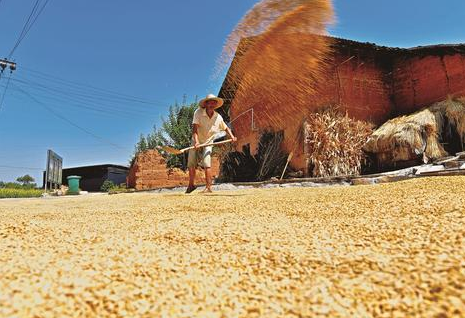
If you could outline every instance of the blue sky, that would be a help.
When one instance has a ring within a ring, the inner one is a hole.
[[[163,1],[140,0],[136,1],[108,0],[91,1],[51,0],[13,56],[19,67],[13,75],[4,103],[0,109],[0,180],[11,180],[28,172],[41,181],[40,170],[45,164],[46,149],[51,148],[64,157],[64,167],[104,163],[127,164],[139,134],[149,132],[154,124],[159,124],[161,116],[165,115],[170,104],[182,101],[184,93],[191,102],[197,94],[200,98],[210,92],[217,93],[222,79],[211,80],[215,64],[227,36],[242,16],[257,1],[247,0],[233,1],[229,0]],[[423,0],[399,1],[335,0],[337,23],[331,30],[331,35],[362,41],[373,42],[384,45],[406,47],[439,43],[465,43],[465,2],[461,0],[447,0],[447,7],[444,2]],[[2,0],[0,4],[0,26],[2,37],[0,44],[0,56],[8,56],[35,1],[31,0]],[[69,82],[76,82],[124,94],[114,105],[109,99],[115,98],[115,93],[104,95],[87,86],[77,86]],[[8,74],[4,74],[0,80],[0,97],[6,82]],[[87,103],[83,91],[97,99]],[[112,111],[95,112],[96,104]],[[79,126],[81,130],[62,119],[68,119]],[[58,118],[43,107],[51,109],[62,118]],[[26,94],[33,96],[38,102],[34,101]]]

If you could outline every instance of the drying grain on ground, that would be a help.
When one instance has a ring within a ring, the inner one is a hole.
[[[353,317],[394,316],[448,317],[465,316],[465,177],[444,177],[373,186],[277,189],[219,192],[212,195],[152,194],[127,194],[112,196],[91,196],[83,198],[12,200],[0,202],[0,316],[31,317],[117,317],[311,317],[320,315]]]

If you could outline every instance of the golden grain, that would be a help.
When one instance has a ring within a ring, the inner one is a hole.
[[[0,317],[61,317],[65,316],[106,317],[128,316],[151,317],[307,317],[320,315],[333,316],[464,316],[465,258],[465,177],[443,177],[372,186],[340,187],[310,189],[302,188],[219,192],[212,195],[152,194],[125,194],[114,196],[94,196],[74,198],[0,201]]]

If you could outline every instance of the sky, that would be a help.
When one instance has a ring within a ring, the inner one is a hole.
[[[228,35],[241,18],[257,1],[247,0],[191,0],[163,1],[141,0],[136,1],[110,0],[50,0],[40,16],[15,51],[12,58],[17,64],[17,70],[12,74],[4,100],[0,107],[0,180],[11,181],[26,173],[35,177],[38,183],[42,182],[41,171],[45,165],[47,149],[52,149],[64,158],[64,167],[109,163],[127,165],[140,134],[150,132],[168,112],[169,106],[184,99],[190,102],[211,92],[217,95],[223,78],[212,78],[217,60]],[[361,0],[334,0],[337,22],[330,30],[330,35],[388,46],[407,47],[443,43],[465,43],[465,0],[436,1],[432,0],[387,1]],[[7,56],[15,44],[36,0],[0,0],[0,56]],[[0,80],[0,101],[8,81],[9,72],[5,71]]]

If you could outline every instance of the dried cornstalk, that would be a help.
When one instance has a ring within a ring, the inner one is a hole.
[[[325,177],[343,175],[359,175],[366,158],[362,149],[368,138],[372,132],[372,125],[366,122],[354,120],[341,114],[336,109],[329,109],[321,112],[310,114],[307,119],[305,127],[305,137],[306,149],[308,149],[307,160],[312,176],[317,177]]]

